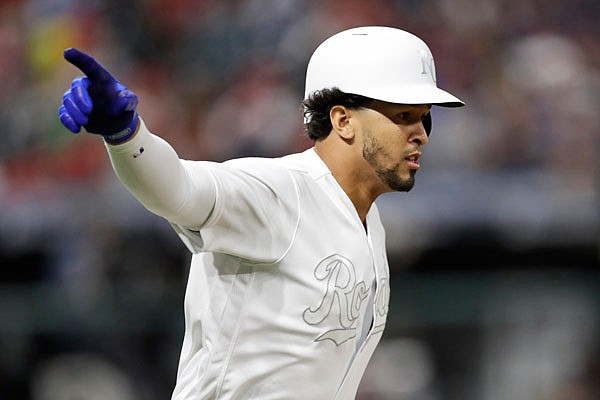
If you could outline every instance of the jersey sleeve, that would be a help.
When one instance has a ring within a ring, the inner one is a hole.
[[[213,178],[216,190],[214,207],[206,223],[199,229],[190,229],[178,224],[173,224],[174,228],[191,251],[196,252],[206,251],[223,253],[258,263],[274,263],[286,254],[291,245],[299,223],[299,201],[296,181],[290,172],[274,160],[254,158],[232,160],[224,163],[200,162]]]
[[[191,228],[196,228],[201,226],[205,223],[215,204],[216,189],[212,176],[204,169],[203,164],[180,159],[173,147],[161,138],[149,132],[141,120],[140,125],[136,134],[133,139],[123,144],[115,145],[106,144],[112,166],[123,185],[150,211],[174,223]]]
[[[113,146],[106,144],[113,168],[124,186],[151,212],[169,221],[184,243],[193,252],[219,252],[261,263],[273,263],[284,255],[291,245],[299,217],[299,202],[295,180],[289,171],[274,159],[250,158],[233,160],[223,163],[182,160],[167,142],[148,131],[142,120],[138,131],[130,142]]]

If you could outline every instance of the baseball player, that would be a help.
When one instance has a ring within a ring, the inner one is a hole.
[[[390,291],[384,231],[374,200],[383,192],[411,190],[431,127],[430,106],[461,106],[464,102],[437,87],[432,53],[421,39],[405,31],[387,27],[360,27],[338,33],[320,44],[307,65],[304,113],[307,133],[315,146],[303,152],[274,159],[258,158],[235,159],[221,163],[182,160],[166,141],[150,132],[136,111],[137,97],[89,55],[72,48],[65,51],[65,58],[86,75],[73,80],[71,87],[66,91],[59,112],[62,123],[73,132],[85,131],[103,136],[113,168],[123,184],[150,211],[168,220],[193,254],[184,303],[185,331],[173,399],[315,399],[354,399],[364,371],[385,327]]]

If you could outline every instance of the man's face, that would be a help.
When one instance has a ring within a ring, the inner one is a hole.
[[[431,105],[405,105],[375,101],[369,107],[358,110],[361,125],[362,147],[362,154],[364,159],[371,167],[383,186],[381,191],[409,191],[414,185],[414,177],[419,167],[419,159],[421,155],[421,147],[429,141],[421,119],[430,112]]]

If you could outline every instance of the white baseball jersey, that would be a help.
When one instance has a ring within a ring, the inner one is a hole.
[[[389,273],[385,249],[385,235],[376,206],[372,206],[367,216],[365,229],[352,203],[314,150],[309,150],[277,159],[250,158],[233,160],[223,163],[180,161],[186,168],[205,171],[213,187],[214,205],[205,223],[196,231],[174,223],[175,229],[193,254],[185,300],[185,332],[173,400],[228,399],[290,400],[354,399],[363,373],[384,329],[389,302]],[[146,132],[141,132],[131,152],[140,147]]]

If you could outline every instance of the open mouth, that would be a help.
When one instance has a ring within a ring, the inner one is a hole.
[[[420,166],[419,162],[420,154],[411,154],[411,155],[405,158],[405,159],[408,163],[410,168],[413,169],[418,169]]]

